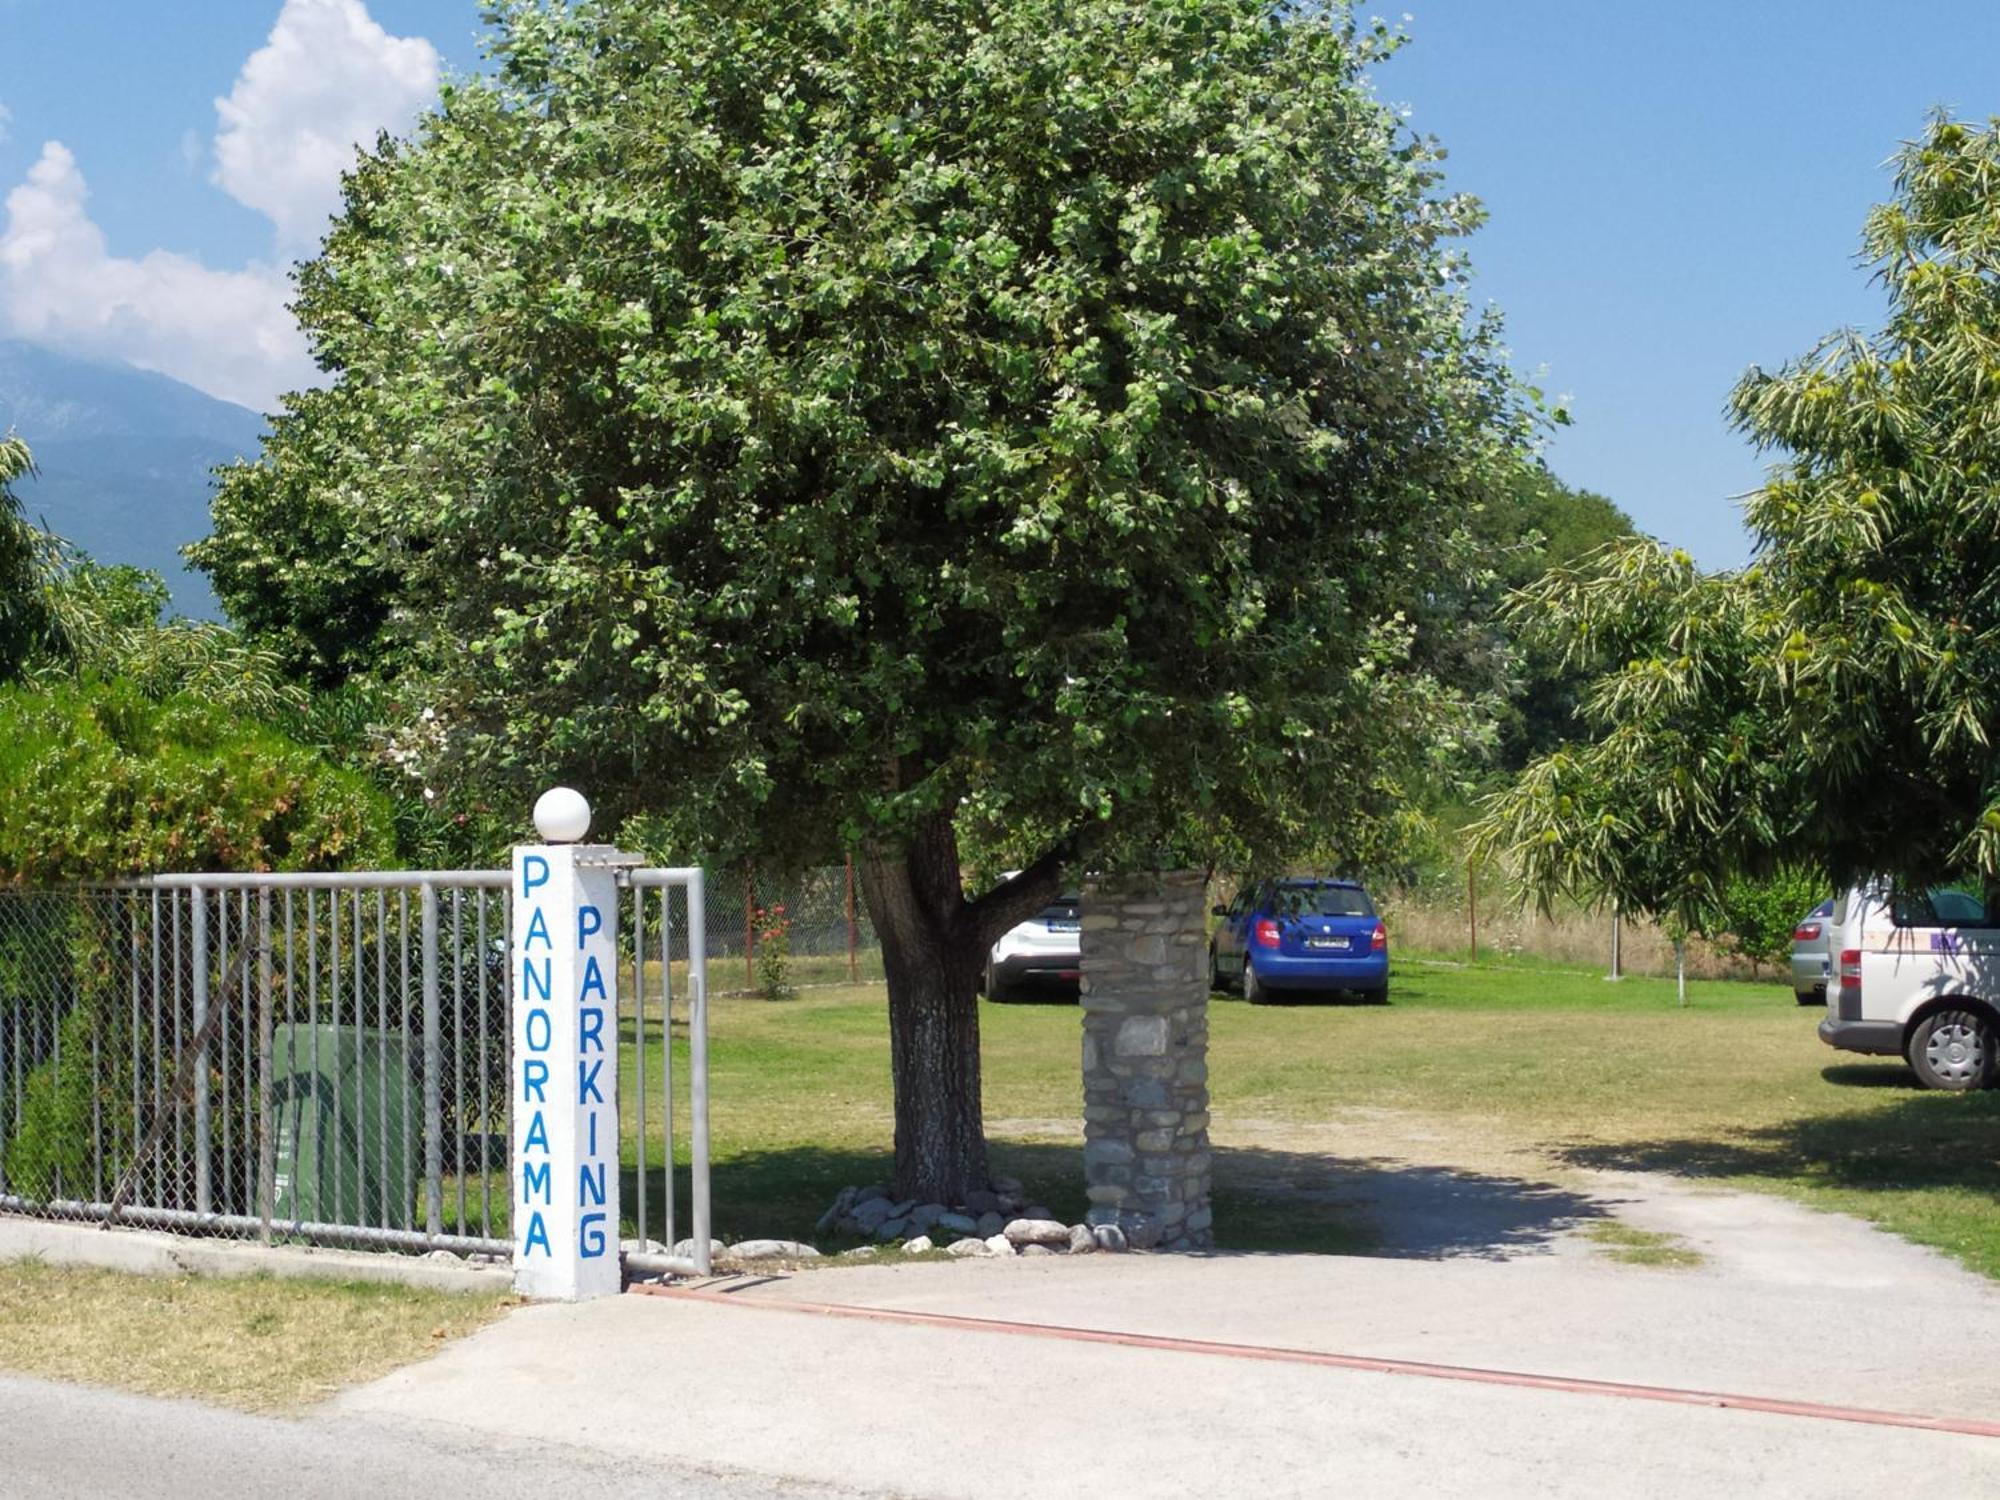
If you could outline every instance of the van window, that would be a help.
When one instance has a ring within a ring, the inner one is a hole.
[[[1935,887],[1920,893],[1896,893],[1891,902],[1892,921],[1899,927],[1929,928],[1934,927],[1981,927],[1987,925],[1986,907],[1981,899],[1963,890]]]
[[[1986,926],[1987,916],[1984,904],[1978,897],[1961,890],[1935,889],[1929,893],[1932,908],[1940,926]]]

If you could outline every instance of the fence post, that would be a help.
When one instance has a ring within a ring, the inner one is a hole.
[[[258,925],[259,1011],[258,1022],[258,1155],[257,1210],[262,1244],[270,1245],[275,1177],[275,1151],[272,1090],[274,966],[269,888],[259,890]]]
[[[848,963],[850,983],[858,982],[858,929],[856,911],[855,873],[851,852],[845,857],[845,912],[846,918]]]
[[[1611,910],[1611,934],[1610,967],[1607,979],[1611,981],[1619,981],[1623,979],[1622,960],[1622,909],[1615,901]]]
[[[205,1216],[212,1211],[210,1140],[211,1129],[209,1076],[210,1058],[205,1031],[209,1008],[209,952],[206,892],[200,885],[191,888],[193,964],[192,981],[193,1033],[199,1042],[193,1069],[196,1200],[196,1212]]]
[[[441,1007],[438,965],[439,909],[436,885],[426,880],[420,888],[421,926],[422,1037],[424,1061],[423,1101],[425,1126],[425,1181],[426,1233],[433,1238],[441,1233],[443,1204],[442,1182]]]
[[[675,1112],[672,1039],[673,1005],[671,923],[671,889],[663,886],[660,892],[659,941],[662,982],[663,1091],[662,1104],[665,1213],[664,1240],[670,1249],[677,1243],[674,1166],[675,1160]],[[690,902],[691,921],[696,907]]]
[[[754,915],[755,907],[752,868],[746,863],[744,873],[743,888],[744,936],[744,955],[746,987],[754,990],[756,986],[754,967]]]
[[[709,1139],[707,1080],[707,1007],[704,880],[699,871],[688,886],[689,926],[689,982],[691,1185],[692,1226],[694,1258],[698,1271],[705,1276],[711,1272],[711,1223],[708,1167]]]
[[[1476,867],[1473,861],[1467,860],[1467,881],[1469,936],[1469,955],[1471,960],[1476,962],[1478,957],[1478,929]]]

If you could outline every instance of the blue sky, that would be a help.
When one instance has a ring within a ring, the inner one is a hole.
[[[1493,218],[1471,245],[1480,293],[1505,309],[1517,368],[1570,399],[1576,423],[1551,440],[1550,462],[1565,479],[1610,494],[1649,530],[1718,567],[1742,562],[1749,548],[1730,498],[1757,483],[1763,462],[1727,429],[1721,408],[1745,367],[1788,360],[1840,325],[1875,322],[1880,300],[1853,258],[1865,209],[1889,190],[1883,162],[1937,104],[1977,117],[2000,110],[2000,4],[1992,0],[1754,0],[1407,0],[1413,44],[1378,77],[1378,90],[1449,147],[1451,183],[1481,196]],[[307,373],[282,311],[284,265],[307,246],[330,195],[329,138],[404,124],[444,71],[478,65],[474,0],[205,0],[198,6],[0,0],[1,108],[0,330],[83,352],[129,358],[254,405]]]

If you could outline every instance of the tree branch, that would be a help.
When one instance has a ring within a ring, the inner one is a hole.
[[[990,947],[1002,934],[1048,904],[1061,892],[1065,871],[1078,859],[1082,850],[1082,829],[1074,829],[1019,873],[964,905],[960,919],[962,926],[972,932],[981,948]]]

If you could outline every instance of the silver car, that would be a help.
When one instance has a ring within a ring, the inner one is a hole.
[[[1795,928],[1791,953],[1791,966],[1797,1003],[1802,1006],[1826,1005],[1831,964],[1830,933],[1835,902],[1830,898],[1811,911]]]

